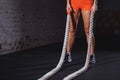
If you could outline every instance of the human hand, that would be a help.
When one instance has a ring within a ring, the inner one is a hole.
[[[98,9],[97,4],[93,4],[92,9],[93,12],[95,13],[97,10]]]
[[[67,2],[67,5],[66,10],[68,14],[70,14],[72,10],[71,6],[69,2]]]

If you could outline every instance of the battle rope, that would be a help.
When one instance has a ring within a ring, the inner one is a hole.
[[[92,40],[93,34],[93,23],[94,17],[94,13],[95,12],[91,11],[90,21],[89,34],[88,46],[86,60],[85,65],[80,69],[77,71],[65,77],[63,80],[71,80],[79,75],[81,75],[83,73],[88,69],[90,60],[90,52]]]
[[[68,38],[69,29],[70,19],[70,14],[68,12],[66,22],[66,27],[65,31],[64,40],[62,51],[60,59],[56,67],[50,71],[40,78],[37,80],[47,80],[48,79],[60,70],[64,62],[64,61],[66,50]]]
[[[47,73],[37,80],[47,80],[60,70],[64,62],[64,61],[66,50],[68,38],[69,29],[70,21],[70,13],[68,13],[67,16],[66,23],[66,27],[65,31],[64,40],[62,51],[60,59],[57,65],[57,66]],[[88,69],[90,60],[90,52],[92,40],[93,34],[93,27],[94,13],[92,9],[91,11],[90,22],[89,33],[88,46],[86,60],[85,64],[82,68],[75,72],[69,75],[62,80],[71,80],[76,77],[80,75],[86,71]]]

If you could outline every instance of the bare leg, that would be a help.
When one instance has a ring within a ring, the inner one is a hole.
[[[90,17],[91,11],[87,10],[89,11],[83,10],[82,11],[82,15],[84,24],[84,28],[86,36],[87,42],[88,43],[89,30],[90,24]],[[95,52],[94,51],[95,41],[94,34],[92,34],[92,41],[91,54],[92,56]]]
[[[75,11],[71,13],[70,27],[69,35],[68,39],[67,48],[67,54],[71,53],[72,48],[75,40],[75,35],[77,27],[79,17],[80,13],[79,10],[73,10]]]

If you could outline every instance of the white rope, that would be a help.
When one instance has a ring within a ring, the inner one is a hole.
[[[65,77],[63,80],[71,80],[78,76],[79,75],[80,75],[86,71],[88,69],[90,60],[90,53],[91,45],[92,41],[91,43],[93,35],[93,25],[94,13],[95,12],[91,11],[90,22],[89,34],[88,45],[87,53],[85,65],[80,69],[77,71]]]
[[[56,67],[44,75],[40,78],[37,80],[47,80],[60,70],[64,62],[65,55],[66,51],[66,49],[68,38],[69,28],[70,18],[70,14],[67,14],[66,25],[65,33],[64,37],[64,41],[61,55],[60,59]]]

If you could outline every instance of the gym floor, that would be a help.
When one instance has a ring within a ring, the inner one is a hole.
[[[59,60],[61,54],[62,48],[62,43],[58,43],[56,44],[52,44],[45,46],[28,50],[21,51],[3,55],[0,56],[0,80],[36,80],[42,76],[46,73],[54,68],[57,64]],[[86,72],[79,76],[74,79],[75,80],[120,80],[120,51],[118,45],[119,47],[119,43],[120,39],[118,38],[103,38],[100,37],[96,39],[96,60],[97,60],[96,64],[92,64]],[[86,44],[84,40],[85,39],[77,39],[73,49],[72,54],[73,61],[70,63],[64,63],[60,71],[50,78],[49,80],[61,80],[66,76],[76,71],[82,67],[84,66],[86,55]]]

